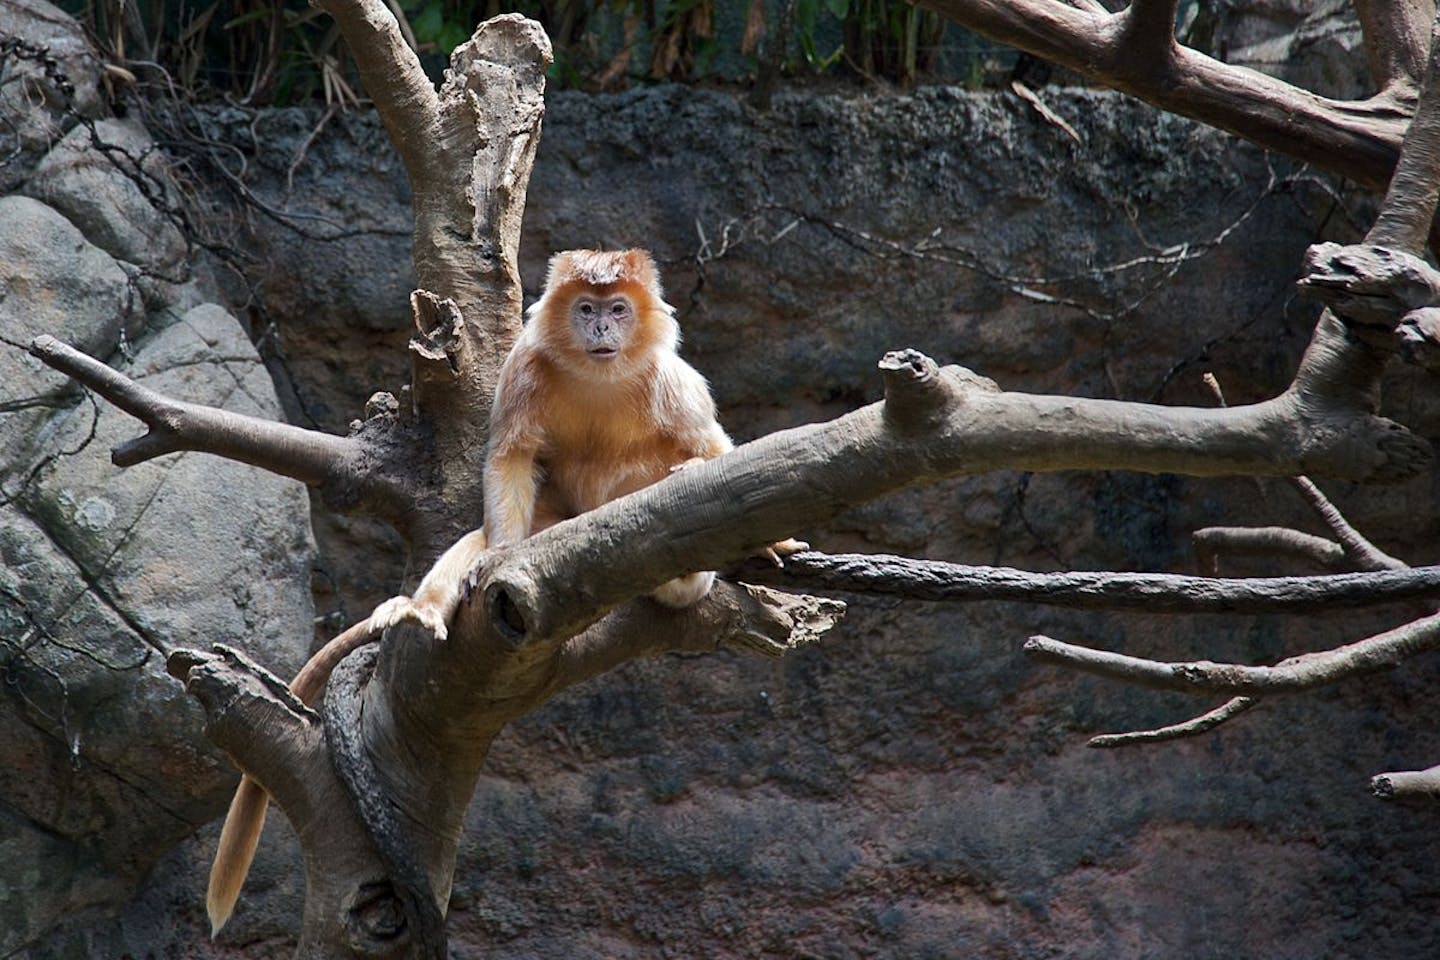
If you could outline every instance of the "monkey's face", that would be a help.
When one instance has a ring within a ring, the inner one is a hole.
[[[570,322],[576,341],[590,359],[599,364],[612,364],[622,355],[634,329],[636,318],[635,306],[628,295],[621,293],[604,294],[582,293],[573,301],[570,311]]]

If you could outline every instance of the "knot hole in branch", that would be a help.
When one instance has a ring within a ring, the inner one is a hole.
[[[387,878],[360,884],[346,910],[346,939],[351,950],[361,957],[385,958],[400,955],[400,951],[409,945],[410,940],[405,908],[392,883]]]
[[[526,638],[528,631],[522,612],[506,588],[492,585],[486,595],[486,611],[488,620],[494,630],[502,637],[514,644],[518,645]]]

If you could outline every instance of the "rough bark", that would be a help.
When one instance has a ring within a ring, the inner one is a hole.
[[[491,740],[509,719],[524,714],[567,687],[636,657],[669,652],[706,652],[726,647],[773,657],[822,637],[844,613],[843,603],[720,582],[702,605],[682,611],[669,611],[645,599],[624,606],[541,657],[507,657],[498,652],[478,663],[469,644],[442,644],[409,623],[395,629],[376,660],[353,657],[340,667],[326,701],[325,723],[290,694],[284,682],[234,650],[217,646],[212,654],[181,650],[171,657],[168,668],[207,709],[207,734],[261,781],[295,827],[305,853],[306,901],[298,958],[407,956],[443,958],[443,931],[436,928],[448,898],[463,817]]]
[[[747,579],[798,589],[877,594],[940,602],[1004,601],[1034,603],[1078,609],[1142,610],[1154,613],[1242,613],[1246,614],[1309,613],[1407,601],[1440,595],[1440,568],[1433,567],[1328,576],[1257,577],[1230,579],[1159,574],[1098,572],[1036,573],[1004,567],[975,566],[886,555],[834,555],[803,553],[786,558],[783,569],[753,561],[741,572]]]

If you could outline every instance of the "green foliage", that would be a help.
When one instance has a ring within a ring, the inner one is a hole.
[[[557,55],[550,79],[558,87],[609,89],[651,80],[749,81],[765,59],[793,76],[844,73],[907,86],[934,76],[945,25],[936,15],[896,0],[454,0],[390,0],[427,70],[438,79],[450,50],[467,40],[477,22],[500,13],[515,11],[539,20],[550,34]],[[299,0],[61,0],[60,4],[87,24],[109,57],[118,65],[158,64],[181,89],[201,97],[223,96],[254,104],[282,104],[320,99],[342,107],[358,101],[358,86],[350,56],[331,20]]]

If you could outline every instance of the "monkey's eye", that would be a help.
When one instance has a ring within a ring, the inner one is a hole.
[[[577,306],[582,315],[588,316],[592,315],[595,311],[594,305],[588,302],[582,302]]]
[[[610,311],[612,315],[618,317],[624,315],[628,310],[628,306],[623,302],[617,302],[611,305]]]

